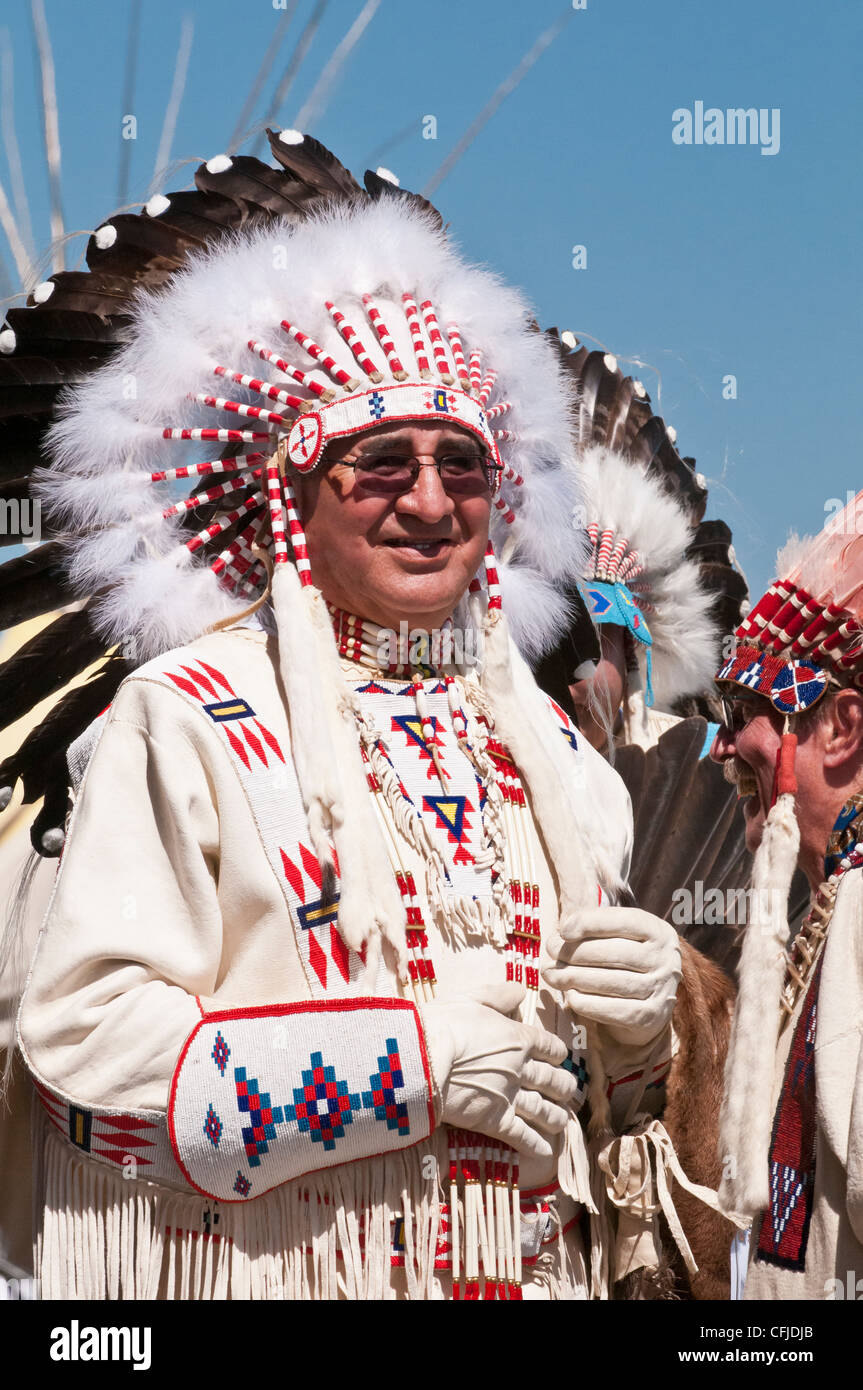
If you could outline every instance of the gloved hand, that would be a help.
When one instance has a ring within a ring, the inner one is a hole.
[[[560,1069],[568,1050],[561,1040],[537,1026],[524,1024],[506,1016],[525,997],[522,985],[487,985],[478,995],[436,1000],[420,1006],[431,1067],[442,1098],[441,1121],[452,1126],[476,1131],[497,1139],[523,1154],[551,1158],[554,1152],[547,1136],[562,1132],[567,1122],[569,1105],[577,1093],[577,1084],[570,1072]]]
[[[670,1022],[682,969],[678,937],[671,924],[639,908],[598,906],[575,914],[549,937],[546,948],[552,962],[541,969],[546,984],[564,993],[567,1006],[582,1019],[603,1024],[617,1043],[637,1047],[655,1039]]]

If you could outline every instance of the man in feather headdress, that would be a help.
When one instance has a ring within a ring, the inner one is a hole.
[[[715,1189],[722,1174],[716,1155],[718,1110],[734,989],[729,970],[736,932],[731,926],[705,924],[693,904],[711,893],[727,903],[727,891],[745,887],[750,865],[742,843],[742,820],[732,790],[706,756],[713,734],[703,717],[681,718],[680,711],[711,694],[722,634],[739,623],[747,585],[735,565],[729,529],[721,520],[704,521],[708,493],[704,477],[677,450],[675,432],[653,412],[643,384],[623,375],[613,355],[580,347],[571,334],[564,332],[556,342],[576,393],[576,466],[583,489],[583,505],[574,516],[574,544],[586,544],[579,595],[553,649],[535,667],[538,682],[576,720],[581,734],[615,763],[632,795],[635,826],[630,886],[638,903],[680,926],[683,973],[673,1020],[675,1042],[662,1119],[689,1178]],[[673,1245],[668,1250],[677,1292],[712,1299],[728,1296],[732,1229],[726,1219],[682,1191],[675,1199],[699,1269],[687,1269]]]
[[[859,1298],[863,1288],[863,734],[863,544],[857,532],[862,492],[816,539],[792,540],[777,559],[777,579],[736,632],[737,647],[717,675],[727,711],[712,750],[744,800],[748,847],[755,852],[753,884],[757,910],[744,939],[721,1123],[720,1155],[726,1168],[720,1196],[726,1206],[754,1218],[745,1298]],[[788,926],[788,894],[795,863],[804,870],[811,890],[810,911],[792,942]]]
[[[64,855],[19,1016],[19,1041],[42,1105],[40,1271],[46,1297],[585,1297],[608,1288],[607,1223],[593,1196],[579,1109],[586,1095],[607,1166],[611,1126],[648,1090],[647,1110],[667,1067],[679,958],[674,930],[649,914],[610,905],[625,880],[631,829],[628,798],[617,776],[542,696],[509,636],[501,602],[524,646],[541,645],[559,615],[555,591],[574,577],[572,545],[552,543],[579,499],[563,462],[571,449],[565,385],[521,298],[459,260],[426,207],[371,178],[371,200],[320,145],[289,130],[271,140],[282,170],[222,156],[198,172],[206,196],[155,199],[140,218],[116,218],[93,237],[92,273],[105,276],[201,234],[206,217],[266,190],[267,212],[287,212],[309,188],[331,201],[251,228],[180,271],[162,294],[142,298],[112,360],[77,384],[49,438],[51,465],[35,481],[50,523],[64,532],[66,582],[84,599],[87,631],[136,666],[103,714],[68,749],[75,806],[65,831],[55,818],[67,785],[54,757],[37,842]],[[12,358],[51,297],[88,291],[60,274],[3,340]],[[53,723],[62,748],[84,707],[78,691]],[[3,766],[4,774],[36,778],[30,744]],[[595,1219],[589,1256],[578,1225],[583,1206]],[[118,1254],[118,1233],[134,1226],[134,1257]]]
[[[649,395],[641,382],[623,375],[613,354],[587,350],[567,331],[557,338],[562,364],[571,377],[577,401],[575,440],[584,501],[573,518],[574,531],[586,550],[571,621],[562,625],[553,648],[535,665],[538,682],[575,718],[587,739],[601,751],[634,744],[649,750],[695,701],[711,694],[721,638],[738,624],[747,592],[745,580],[736,566],[729,528],[722,520],[703,520],[708,497],[705,477],[677,450],[675,430],[653,413]]]

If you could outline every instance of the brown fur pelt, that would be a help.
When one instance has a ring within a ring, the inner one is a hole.
[[[735,988],[728,974],[681,938],[682,972],[672,1024],[680,1042],[666,1085],[666,1103],[662,1119],[686,1176],[693,1182],[716,1190],[722,1171],[718,1156],[718,1123]],[[733,1232],[731,1224],[676,1184],[672,1185],[672,1198],[699,1271],[690,1277],[664,1219],[660,1216],[661,1256],[658,1270],[638,1270],[615,1285],[615,1300],[729,1300],[730,1288],[730,1249]]]
[[[684,1171],[691,1181],[717,1190],[722,1167],[718,1154],[718,1123],[723,1090],[723,1078],[735,993],[734,984],[723,971],[685,941],[680,940],[683,970],[673,1020],[680,1044],[666,1086],[666,1102],[663,1120]],[[699,1300],[728,1299],[730,1290],[730,1248],[734,1230],[729,1222],[675,1184],[672,1197],[700,1272],[690,1277],[675,1249],[671,1262],[677,1276],[678,1296]]]

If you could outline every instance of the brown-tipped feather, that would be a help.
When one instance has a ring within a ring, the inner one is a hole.
[[[246,220],[244,205],[231,198],[197,192],[193,194],[170,194],[170,206],[151,219],[170,227],[202,248],[211,246],[217,243]],[[195,199],[202,205],[208,201],[218,205],[221,215],[217,218],[210,218],[202,215],[199,207],[192,205],[186,211],[181,200],[188,198]]]
[[[45,788],[43,804],[30,829],[31,844],[36,852],[46,858],[58,858],[62,851],[62,844],[53,849],[47,849],[42,841],[46,830],[63,829],[70,809],[68,790],[68,781],[64,765],[57,765],[52,771],[52,775]]]
[[[91,313],[54,308],[51,300],[43,306],[10,310],[7,316],[8,325],[13,328],[20,343],[22,357],[31,347],[31,341],[38,342],[40,353],[47,354],[49,343],[55,352],[74,350],[77,354],[98,352],[103,345],[111,346],[118,341],[118,332],[113,320]]]
[[[56,542],[48,542],[0,566],[0,630],[9,628],[70,602],[74,596],[64,575],[62,547]]]
[[[350,173],[330,151],[307,133],[300,144],[285,144],[279,138],[280,132],[269,129],[266,131],[272,155],[282,167],[317,193],[325,195],[339,195],[351,199],[361,192],[360,187]]]
[[[131,669],[122,658],[112,657],[87,683],[68,692],[57,702],[39,726],[31,732],[16,752],[0,764],[0,786],[7,785],[20,778],[23,784],[25,803],[32,802],[44,794],[47,786],[56,778],[59,761],[65,762],[65,753],[69,746],[112,701],[121,682]]]
[[[301,217],[306,215],[310,198],[309,190],[303,182],[286,176],[282,170],[274,169],[251,156],[234,155],[229,169],[216,173],[209,172],[206,164],[200,165],[195,174],[196,186],[203,191],[234,199],[271,216]]]
[[[657,745],[646,751],[632,744],[616,750],[615,765],[630,793],[633,805],[634,844],[630,883],[637,905],[675,924],[683,936],[697,936],[699,947],[727,971],[733,970],[737,954],[737,923],[724,924],[724,912],[718,922],[694,923],[684,907],[704,901],[709,890],[719,890],[724,904],[730,890],[747,890],[752,860],[745,847],[745,824],[735,788],[724,779],[720,766],[701,756],[707,730],[706,719],[695,717],[681,721],[661,736]],[[689,921],[675,920],[688,914]],[[700,900],[696,885],[701,884]]]
[[[435,206],[428,200],[420,195],[393,184],[372,171],[366,170],[364,176],[366,190],[372,199],[385,198],[395,198],[428,216],[439,230],[443,228],[443,218]]]
[[[88,613],[86,609],[61,615],[49,627],[32,638],[0,667],[0,730],[14,722],[43,699],[61,689],[105,653],[105,642],[92,632]]]
[[[112,245],[103,249],[98,246],[95,234],[89,240],[86,252],[87,263],[95,270],[114,275],[122,275],[136,282],[146,282],[150,276],[160,277],[177,270],[184,262],[190,250],[196,249],[197,243],[166,223],[143,214],[123,213],[105,220],[116,230],[117,236]]]
[[[50,306],[55,311],[61,311],[90,314],[106,319],[126,313],[129,299],[129,285],[118,277],[107,275],[102,276],[92,272],[61,272],[49,278],[55,288],[47,301],[37,303],[31,294],[27,300],[28,307],[40,313]]]

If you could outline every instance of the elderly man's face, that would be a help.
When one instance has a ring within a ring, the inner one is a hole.
[[[797,784],[796,809],[801,838],[801,863],[806,867],[807,861],[818,872],[829,832],[846,795],[846,779],[857,785],[859,756],[854,754],[854,735],[835,744],[832,722],[815,719],[796,729],[797,741],[794,769]],[[734,730],[722,724],[711,748],[710,757],[722,764],[726,778],[737,786],[739,796],[743,798],[747,848],[753,853],[760,843],[773,796],[775,775],[784,719],[763,696],[734,701],[736,714]],[[850,705],[859,711],[860,697],[848,691],[839,696],[844,711]]]
[[[432,461],[455,456],[486,457],[479,439],[459,427],[441,427],[432,420],[386,426],[330,444],[316,472],[297,480],[296,489],[308,545],[313,580],[330,602],[359,616],[395,628],[402,619],[417,627],[435,629],[450,615],[482,563],[488,535],[492,495],[484,480],[473,490],[447,492]],[[379,460],[419,458],[422,464],[413,487],[394,495],[360,483],[353,469],[341,461]]]
[[[800,834],[799,863],[815,888],[823,877],[823,855],[837,815],[849,796],[863,787],[863,698],[859,691],[846,688],[830,694],[812,715],[798,726],[794,771],[797,784],[796,811]],[[762,696],[735,702],[734,729],[722,724],[711,748],[711,757],[724,765],[725,776],[737,785],[740,796],[745,797],[746,845],[753,853],[760,843],[772,798],[776,762],[781,742],[783,719]]]
[[[761,841],[765,820],[772,802],[776,763],[781,741],[782,719],[765,698],[756,696],[749,699],[733,700],[736,728],[731,729],[725,724],[721,725],[709,753],[712,759],[722,764],[726,779],[736,785],[739,797],[743,800],[746,847],[753,854]]]

